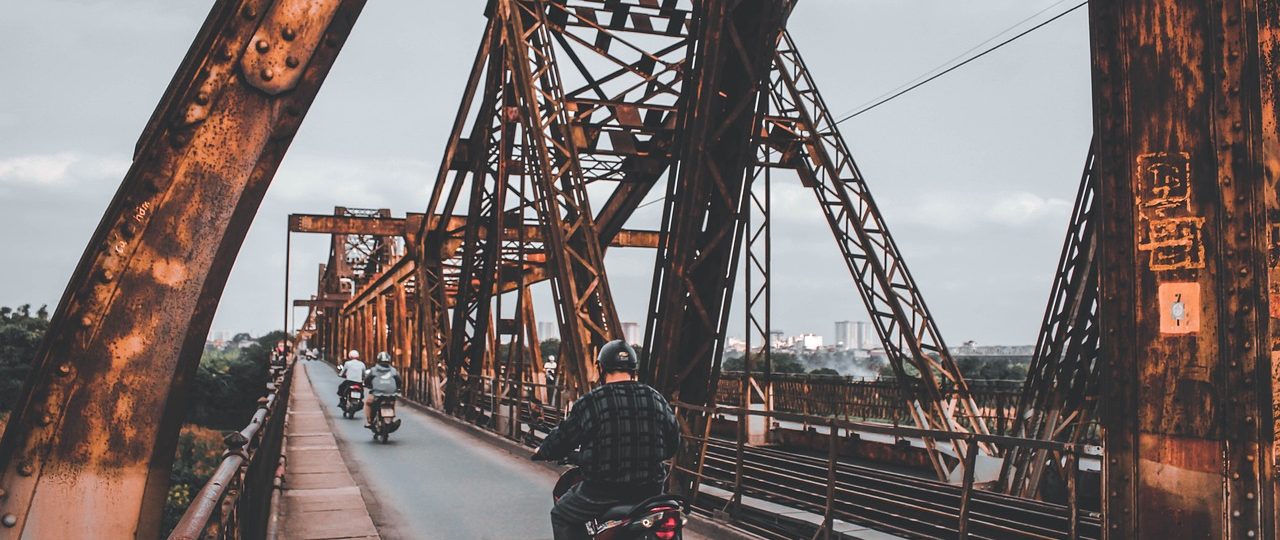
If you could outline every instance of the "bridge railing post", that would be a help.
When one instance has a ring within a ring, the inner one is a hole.
[[[822,533],[824,540],[832,538],[834,526],[834,506],[836,491],[838,447],[838,433],[837,420],[834,416],[829,419],[828,446],[828,460],[826,500]]]
[[[965,438],[966,441],[962,464],[963,470],[962,496],[959,510],[958,539],[964,540],[968,538],[972,494],[974,482],[976,459],[979,450],[975,439],[971,436]]]
[[[745,440],[747,436],[746,424],[749,420],[746,409],[738,409],[736,416],[736,433],[734,483],[731,511],[731,517],[737,520],[741,515],[740,511],[743,486],[743,474],[745,447]],[[713,416],[708,416],[706,421],[708,428],[713,420]],[[704,450],[707,443],[703,441]]]
[[[1079,472],[1078,457],[1074,446],[1069,446],[1065,452],[1066,479],[1068,495],[1068,540],[1077,540],[1079,536],[1079,525],[1078,478]]]

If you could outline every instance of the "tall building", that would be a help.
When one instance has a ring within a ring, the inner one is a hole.
[[[550,339],[558,339],[559,337],[557,323],[553,322],[540,321],[537,323],[538,339],[544,341]]]
[[[853,329],[851,321],[837,321],[835,324],[835,341],[834,346],[839,350],[847,350],[853,348],[860,348],[854,341]]]
[[[869,323],[865,321],[856,321],[853,335],[854,343],[851,348],[862,349],[871,349],[871,337],[869,333]]]
[[[641,332],[639,324],[634,322],[622,322],[621,324],[624,338],[629,344],[636,345],[641,344],[644,338]]]

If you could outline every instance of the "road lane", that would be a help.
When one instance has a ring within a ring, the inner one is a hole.
[[[371,432],[363,427],[363,414],[354,419],[344,419],[336,406],[339,378],[330,366],[315,361],[302,363],[324,406],[327,417],[352,472],[371,495],[371,512],[384,538],[421,539],[551,539],[549,512],[552,506],[550,493],[556,478],[552,471],[514,456],[407,405],[397,408],[403,426],[385,443],[373,442]]]

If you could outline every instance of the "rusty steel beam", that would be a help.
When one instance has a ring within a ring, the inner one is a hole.
[[[1075,444],[1085,442],[1096,445],[1097,384],[1099,371],[1097,313],[1098,292],[1096,191],[1097,179],[1093,172],[1094,150],[1091,145],[1045,314],[1014,419],[1013,433],[1017,436]],[[1070,472],[1062,468],[1062,455],[1049,460],[1045,450],[1015,447],[1006,452],[1002,466],[1000,485],[1010,494],[1031,498],[1037,497],[1043,484],[1042,479],[1047,466],[1065,483]]]
[[[309,307],[332,308],[341,308],[346,304],[346,300],[336,299],[297,299],[293,300],[293,307]]]
[[[339,234],[385,236],[404,236],[409,229],[407,225],[409,221],[405,218],[397,218],[377,216],[324,215],[310,214],[289,214],[288,232],[328,234]]]
[[[663,219],[664,238],[658,249],[649,309],[644,377],[659,390],[686,403],[705,404],[713,399],[743,228],[742,219],[747,169],[754,160],[753,140],[756,115],[776,45],[792,5],[787,1],[755,2],[709,0],[698,5],[694,30],[698,45],[690,51],[688,102],[677,125],[680,136],[676,148],[680,163],[669,180]]]
[[[1145,0],[1090,3],[1099,212],[1101,356],[1107,359],[1101,379],[1106,453],[1103,489],[1107,538],[1275,538],[1273,387],[1277,299],[1267,294],[1277,275],[1275,184],[1280,172],[1276,110],[1276,53],[1280,48],[1280,7],[1273,0]]]
[[[0,504],[7,536],[26,538],[72,538],[85,536],[156,538],[186,392],[199,361],[208,329],[232,263],[272,176],[365,2],[358,0],[226,1],[216,2],[140,140],[134,160],[69,283],[33,365],[33,372],[0,444],[0,482],[6,494]]]

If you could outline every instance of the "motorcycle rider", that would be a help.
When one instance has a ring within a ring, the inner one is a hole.
[[[402,385],[401,377],[395,368],[390,365],[391,357],[389,353],[382,351],[377,354],[376,358],[377,362],[375,366],[367,371],[364,376],[365,387],[369,390],[366,395],[364,410],[367,428],[371,426],[373,416],[372,407],[375,396],[394,395],[398,394]]]
[[[338,376],[345,378],[340,384],[337,393],[339,397],[339,407],[342,403],[342,398],[348,396],[347,392],[352,383],[363,383],[366,367],[357,350],[352,349],[347,353],[348,360],[341,365],[338,370]]]
[[[657,390],[636,380],[637,361],[634,349],[623,340],[614,340],[604,345],[598,354],[597,363],[604,383],[577,400],[566,417],[546,438],[531,459],[554,460],[565,457],[577,447],[581,446],[580,465],[585,479],[562,496],[550,513],[555,540],[588,539],[585,524],[613,506],[637,502],[662,493],[667,470],[663,462],[674,456],[679,440],[679,427],[669,404]]]

